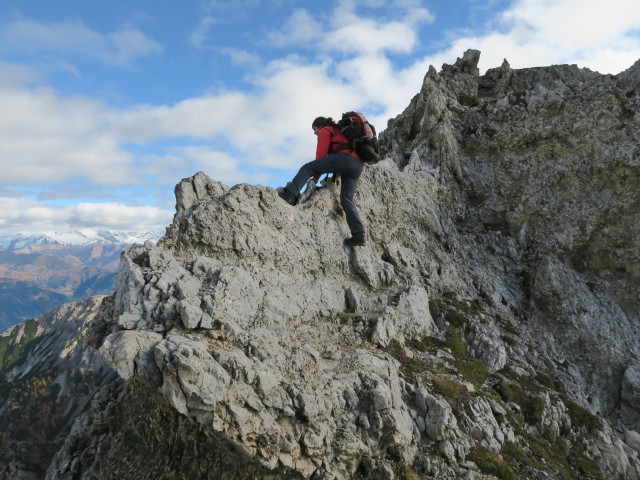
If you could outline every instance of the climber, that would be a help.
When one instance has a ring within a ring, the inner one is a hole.
[[[362,246],[366,245],[365,231],[353,199],[364,164],[354,151],[349,141],[339,130],[331,117],[317,117],[312,124],[312,130],[317,137],[316,159],[302,166],[295,177],[283,188],[278,189],[278,195],[289,204],[296,205],[300,195],[300,191],[307,181],[313,176],[316,180],[323,174],[327,173],[340,174],[342,179],[340,197],[341,202],[351,234],[350,238],[345,239],[344,244],[351,246]]]

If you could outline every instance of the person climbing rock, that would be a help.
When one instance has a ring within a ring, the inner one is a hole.
[[[321,174],[340,174],[342,179],[340,197],[341,202],[351,234],[350,238],[345,239],[344,244],[351,246],[362,246],[366,245],[365,230],[353,199],[364,164],[360,158],[353,149],[350,142],[340,131],[331,117],[317,117],[312,123],[313,132],[317,136],[316,159],[303,165],[293,179],[285,187],[278,190],[279,196],[289,204],[296,205],[302,188],[311,177],[319,178]]]

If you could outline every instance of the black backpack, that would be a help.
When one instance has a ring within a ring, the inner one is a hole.
[[[377,140],[375,127],[368,122],[364,114],[352,111],[343,114],[341,119],[337,124],[341,132],[351,143],[354,150],[363,161],[368,164],[376,163],[379,161],[378,150],[379,146]]]

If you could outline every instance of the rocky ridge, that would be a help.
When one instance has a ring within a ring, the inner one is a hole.
[[[351,249],[341,243],[348,232],[334,185],[318,190],[310,202],[294,208],[282,202],[272,188],[244,185],[228,187],[200,173],[177,184],[175,219],[160,242],[134,246],[123,254],[114,294],[106,299],[85,336],[124,380],[99,391],[92,410],[78,420],[48,469],[47,478],[288,478],[292,479],[401,478],[602,478],[635,479],[640,478],[640,380],[638,314],[639,190],[640,62],[616,77],[567,65],[513,71],[507,63],[480,76],[477,67],[479,52],[470,50],[454,64],[428,70],[421,90],[403,114],[391,121],[381,136],[384,160],[364,171],[356,198],[370,237],[366,247]]]

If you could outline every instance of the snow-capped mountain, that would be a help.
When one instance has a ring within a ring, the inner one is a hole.
[[[139,232],[76,230],[67,230],[56,232],[35,232],[12,234],[0,234],[0,332],[18,322],[34,317],[71,300],[81,299],[93,295],[111,293],[120,259],[120,254],[132,244],[143,244],[147,239],[155,243],[164,233],[157,231]]]
[[[143,243],[147,240],[156,241],[165,233],[161,231],[131,232],[120,231],[97,230],[69,230],[57,232],[32,232],[9,234],[0,234],[0,249],[12,251],[28,248],[34,246],[60,245],[65,246],[84,246],[97,243],[108,244],[126,244]]]

